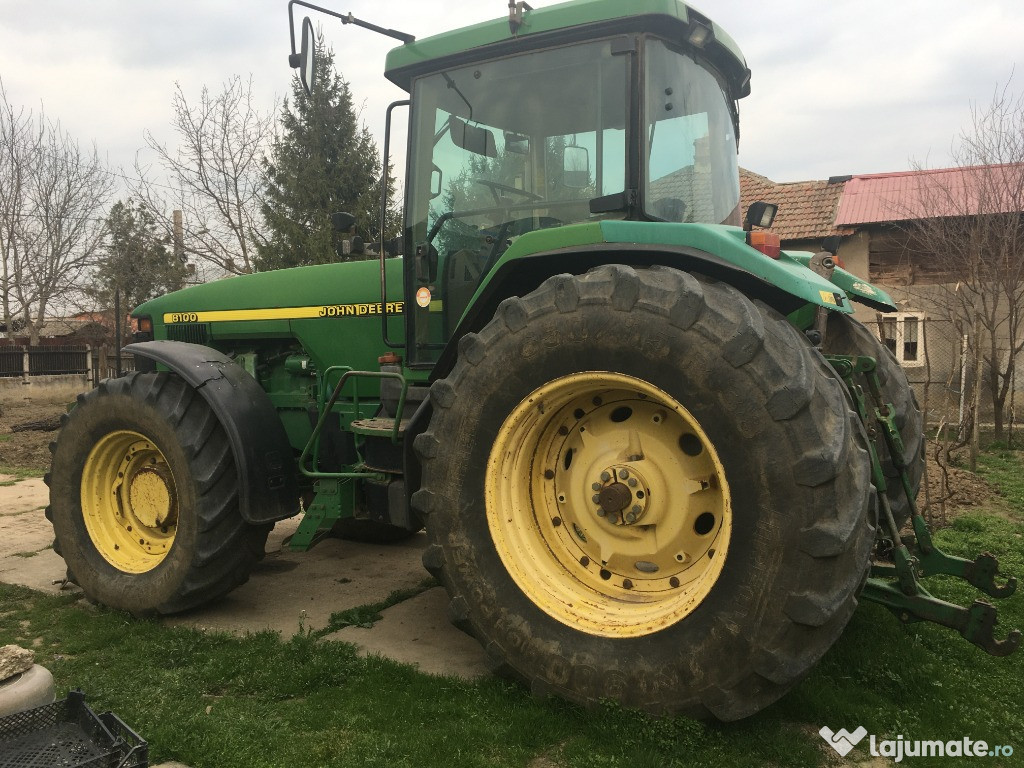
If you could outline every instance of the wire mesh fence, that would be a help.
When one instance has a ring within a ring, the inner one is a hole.
[[[997,343],[993,352],[990,337],[982,332],[980,362],[974,342],[974,329],[948,319],[929,317],[922,313],[901,313],[881,317],[865,324],[893,354],[904,370],[931,427],[946,425],[954,429],[963,429],[973,419],[976,387],[980,381],[980,425],[990,429],[998,418],[1009,436],[1016,427],[1018,403],[1024,404],[1024,375],[1017,374],[1013,352],[1008,342]],[[1007,389],[997,416],[998,395],[993,397],[993,377],[999,389],[1005,381]],[[996,366],[990,365],[994,355]]]

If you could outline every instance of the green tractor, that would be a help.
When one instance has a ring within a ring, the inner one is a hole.
[[[735,720],[768,706],[801,679],[839,637],[861,598],[882,602],[904,621],[935,620],[995,655],[1014,651],[1021,634],[995,639],[995,609],[985,601],[963,608],[934,599],[919,580],[930,573],[956,574],[997,598],[1013,592],[1014,580],[998,584],[995,559],[957,560],[935,548],[914,503],[923,472],[923,420],[905,376],[887,349],[852,316],[854,301],[883,312],[896,309],[886,293],[836,266],[831,253],[786,253],[768,231],[774,207],[756,202],[741,218],[737,160],[738,100],[750,92],[750,72],[736,44],[718,25],[678,0],[575,0],[541,9],[510,1],[509,17],[420,40],[296,0],[291,0],[292,63],[309,89],[317,58],[308,17],[297,48],[292,8],[304,6],[403,41],[387,55],[386,76],[410,95],[388,109],[409,108],[403,235],[373,244],[379,258],[247,275],[195,286],[137,307],[136,371],[80,396],[54,445],[49,516],[70,575],[90,599],[134,614],[173,613],[216,599],[246,581],[275,522],[303,514],[289,546],[303,550],[330,532],[359,540],[393,541],[427,529],[423,563],[450,594],[450,619],[481,642],[496,671],[524,681],[533,691],[587,703],[607,698],[647,710]],[[341,231],[353,217],[337,214]]]

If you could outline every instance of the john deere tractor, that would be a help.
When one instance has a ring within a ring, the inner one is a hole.
[[[987,554],[972,562],[947,556],[935,547],[914,504],[923,471],[922,418],[905,376],[887,349],[852,316],[855,301],[882,312],[896,309],[886,293],[836,266],[831,252],[789,253],[768,230],[774,206],[758,201],[741,214],[737,163],[738,101],[750,92],[750,72],[736,44],[719,26],[679,0],[575,0],[537,10],[515,1],[501,19],[422,39],[293,0],[291,64],[310,90],[317,54],[308,17],[296,45],[293,7],[303,6],[402,41],[387,57],[386,77],[410,95],[387,110],[409,119],[403,234],[368,245],[377,258],[239,276],[168,294],[135,308],[137,370],[79,397],[54,446],[49,514],[71,578],[95,601],[136,614],[173,613],[216,599],[246,581],[275,522],[303,514],[290,546],[304,550],[328,532],[374,542],[401,539],[427,528],[423,563],[449,592],[451,621],[480,640],[496,671],[521,679],[538,693],[730,720],[757,713],[801,679],[839,637],[861,598],[882,602],[904,620],[946,624],[991,653],[1004,655],[1020,644],[1019,632],[995,639],[996,610],[986,601],[963,608],[932,598],[919,579],[933,573],[955,574],[997,598],[1014,591]],[[353,217],[335,216],[342,231]]]

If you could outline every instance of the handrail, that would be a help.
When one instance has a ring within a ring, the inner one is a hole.
[[[401,418],[404,408],[409,383],[401,373],[386,371],[356,371],[348,368],[339,380],[330,398],[321,411],[318,421],[299,458],[299,470],[305,477],[321,479],[346,479],[376,477],[381,473],[369,472],[322,472],[307,468],[306,464],[323,428],[327,418],[338,399],[345,384],[350,378],[357,381],[361,377],[381,379],[397,379],[402,387],[391,437],[393,443],[397,444],[399,440]],[[323,372],[323,382],[332,370],[340,370],[348,367],[342,366],[331,366]],[[358,391],[353,392],[355,410],[358,415]],[[318,388],[318,401],[320,396]]]

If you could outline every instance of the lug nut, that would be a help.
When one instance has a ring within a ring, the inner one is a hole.
[[[598,494],[594,494],[592,498],[593,503],[598,504],[600,503],[600,495]]]
[[[609,482],[611,479],[611,475],[608,471],[603,471],[600,476],[602,481],[605,483]]]
[[[636,478],[630,478],[628,479],[627,484],[629,487],[634,488],[638,485],[638,482]]]
[[[629,473],[626,469],[621,469],[619,472],[619,478],[624,480],[628,478],[629,477]]]
[[[633,523],[636,521],[637,517],[635,513],[631,511],[624,516],[625,523]]]
[[[639,505],[634,505],[632,508],[631,512],[635,515],[639,515],[642,511],[642,507]]]
[[[601,483],[596,482],[592,484],[592,490],[596,491],[600,491],[602,487],[603,487]]]

